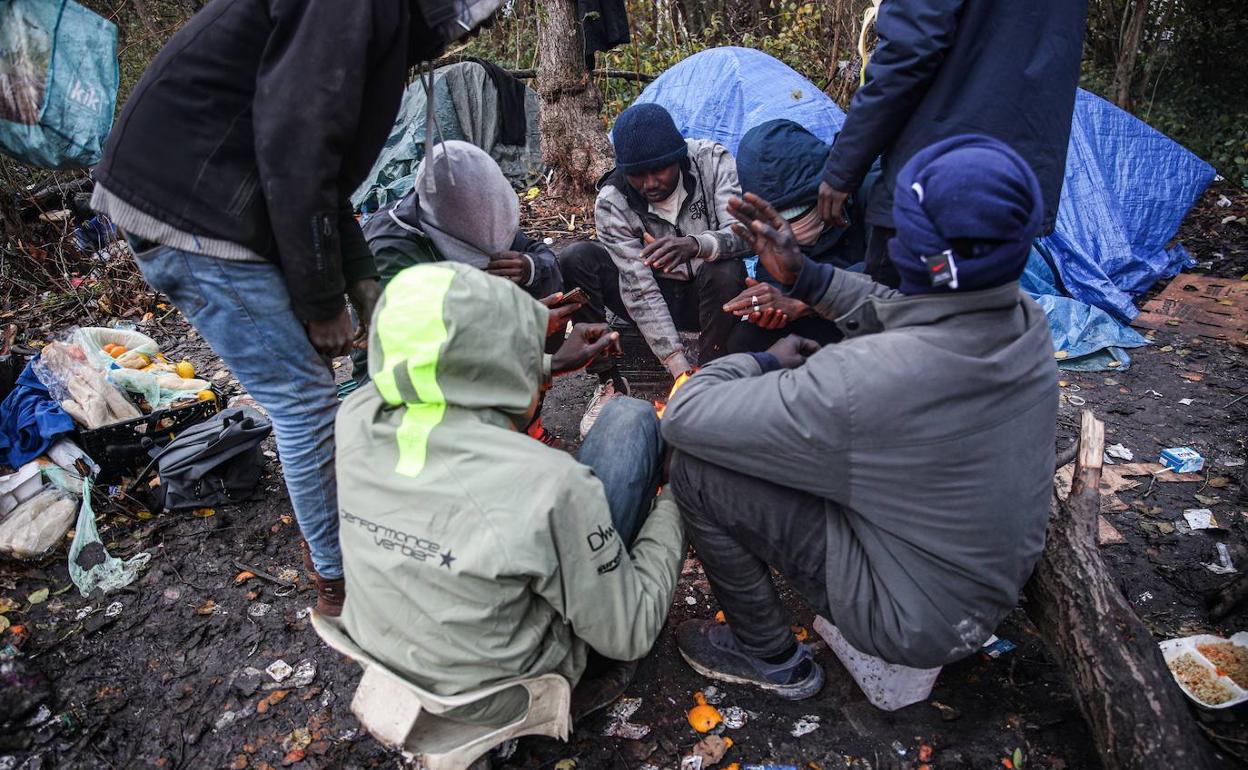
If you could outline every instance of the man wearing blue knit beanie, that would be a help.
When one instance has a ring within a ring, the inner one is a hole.
[[[1017,286],[1033,239],[1043,227],[1043,202],[1035,174],[1016,152],[995,138],[963,134],[915,153],[896,178],[893,214],[898,231],[888,250],[901,278],[900,292],[802,255],[791,228],[769,203],[751,194],[729,206],[767,270],[820,316],[837,323],[847,339],[825,348],[790,335],[762,354],[726,355],[692,377],[668,403],[662,425],[664,438],[675,447],[670,480],[686,526],[727,622],[690,620],[678,627],[679,651],[696,670],[714,679],[752,684],[793,700],[813,696],[823,683],[823,673],[805,646],[797,643],[770,576],[772,567],[856,649],[891,663],[932,669],[976,652],[1014,605],[1043,548],[1052,482],[1056,415],[1055,365],[1046,317]]]
[[[740,258],[749,252],[744,242],[732,232],[728,201],[741,193],[734,159],[727,149],[713,141],[684,139],[665,107],[650,103],[632,105],[618,117],[611,133],[618,167],[602,181],[594,213],[599,242],[574,243],[559,256],[565,286],[584,288],[590,302],[573,317],[576,322],[603,323],[606,309],[635,322],[650,347],[674,378],[692,369],[692,362],[677,331],[700,331],[698,362],[704,364],[722,355],[737,319],[722,308],[744,288],[746,272]],[[608,362],[596,370],[600,382],[582,421],[581,432],[586,434],[608,399],[627,394],[627,384]]]

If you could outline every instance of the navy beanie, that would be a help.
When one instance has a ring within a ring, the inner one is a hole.
[[[740,141],[736,155],[737,173],[743,192],[751,192],[770,202],[778,211],[815,205],[830,147],[796,122],[786,119],[775,119],[761,124],[747,131]]]
[[[622,112],[617,119],[612,130],[612,138],[618,167],[627,175],[663,168],[685,159],[687,155],[686,141],[677,128],[669,112],[660,105],[652,103],[633,104]]]
[[[1044,209],[1039,184],[1032,169],[1011,147],[996,139],[981,135],[959,135],[935,143],[913,156],[898,173],[892,211],[897,234],[889,243],[889,255],[901,277],[900,289],[905,295],[952,291],[953,286],[934,287],[931,278],[931,267],[922,260],[952,249],[954,240],[968,242],[971,254],[953,253],[958,292],[993,288],[1019,279],[1025,267],[1033,239],[1041,234]]]

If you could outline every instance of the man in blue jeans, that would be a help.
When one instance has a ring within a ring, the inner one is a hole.
[[[347,199],[368,173],[391,130],[409,71],[488,19],[500,0],[367,0],[346,4],[329,0],[232,0],[209,4],[183,27],[154,59],[113,128],[102,161],[93,171],[98,182],[91,206],[112,219],[130,240],[146,280],[172,300],[272,418],[292,506],[306,542],[305,563],[317,583],[319,612],[338,616],[345,598],[338,536],[333,424],[337,403],[331,359],[351,351],[354,333],[344,294],[366,325],[379,293],[376,268]]]
[[[601,660],[634,661],[647,653],[663,627],[684,553],[680,515],[669,492],[657,497],[665,450],[652,404],[631,398],[612,399],[575,458],[528,438],[524,433],[552,376],[576,371],[618,347],[618,335],[602,324],[579,324],[554,355],[544,353],[552,313],[511,282],[460,263],[441,262],[407,268],[389,282],[376,311],[369,344],[369,381],[345,401],[337,417],[337,441],[346,461],[338,464],[342,547],[349,600],[340,619],[347,633],[372,656],[422,688],[446,697],[545,673],[558,673],[574,684],[591,679],[574,697],[574,717],[611,701],[628,684],[629,668],[601,664]],[[474,723],[496,725],[512,721],[528,705],[523,690],[513,689],[447,716]]]

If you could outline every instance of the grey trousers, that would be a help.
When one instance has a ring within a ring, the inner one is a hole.
[[[815,612],[831,619],[826,592],[826,500],[717,466],[679,451],[673,455],[670,474],[671,485],[683,517],[686,533],[698,553],[711,587],[740,646],[758,658],[782,654],[793,645],[792,621],[775,588],[770,569],[777,569]]]

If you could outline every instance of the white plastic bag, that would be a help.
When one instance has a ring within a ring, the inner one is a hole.
[[[110,382],[127,391],[142,396],[153,409],[161,409],[180,399],[195,399],[199,391],[209,388],[208,381],[193,378],[185,379],[177,375],[174,366],[163,362],[158,344],[149,337],[137,331],[99,327],[83,327],[73,331],[72,342],[81,347],[91,364],[107,376]],[[127,349],[126,353],[115,359],[102,348],[108,344],[122,345]]]
[[[74,497],[49,484],[41,492],[20,505],[0,523],[0,552],[16,558],[27,559],[40,556],[55,546],[66,533],[72,523],[78,506]]]

